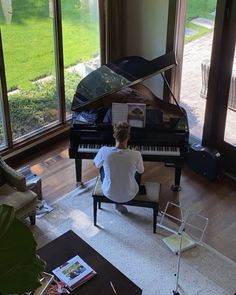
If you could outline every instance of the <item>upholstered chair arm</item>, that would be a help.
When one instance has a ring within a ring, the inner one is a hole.
[[[12,168],[1,158],[0,159],[0,168],[4,177],[6,182],[12,186],[17,188],[20,191],[26,191],[27,189],[25,176]]]

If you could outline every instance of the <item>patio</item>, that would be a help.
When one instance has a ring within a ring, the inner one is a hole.
[[[187,43],[184,48],[184,59],[182,73],[182,80],[180,100],[182,105],[188,113],[189,126],[191,133],[197,137],[202,138],[203,124],[205,111],[206,99],[201,97],[200,94],[202,86],[202,81],[201,64],[203,60],[208,59],[210,60],[211,50],[212,45],[213,33],[209,33],[203,37],[191,42]],[[227,116],[225,132],[225,141],[235,146],[236,146],[236,112],[228,108]],[[236,57],[233,63],[236,64]]]

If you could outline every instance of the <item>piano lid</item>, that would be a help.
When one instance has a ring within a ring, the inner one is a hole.
[[[138,56],[125,57],[104,65],[92,72],[79,82],[73,100],[71,108],[72,111],[81,111],[87,108],[92,103],[112,93],[117,92],[123,88],[136,84],[152,76],[165,71],[177,65],[174,52],[170,52],[150,61]]]

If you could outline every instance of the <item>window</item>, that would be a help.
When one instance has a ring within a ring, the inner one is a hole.
[[[12,142],[13,146],[19,142],[26,141],[36,135],[42,134],[54,127],[66,123],[62,118],[70,119],[70,109],[73,96],[80,79],[100,64],[100,54],[98,12],[97,0],[39,0],[35,1],[27,0],[16,1],[6,0],[0,2],[0,23],[1,29],[3,58],[0,62],[5,64],[5,70],[1,74],[6,81],[5,95],[8,101],[9,109],[0,117],[1,128],[0,139],[1,147],[4,147],[5,140],[4,119],[8,117],[11,127],[11,139],[7,142]],[[60,94],[61,88],[57,78],[63,70],[65,87],[64,102]],[[64,52],[64,67],[58,67],[57,63],[58,51]],[[55,15],[62,15],[62,22],[57,23]],[[56,38],[60,29],[62,33],[62,38]],[[62,43],[58,47],[55,40]],[[66,108],[63,107],[66,102]]]
[[[199,65],[192,74],[191,69],[196,64],[197,60],[192,60],[188,68],[183,65],[183,70],[181,94],[181,103],[188,113],[190,129],[193,142],[197,138],[202,145],[217,149],[221,153],[222,163],[221,167],[228,173],[235,175],[236,171],[236,148],[234,131],[235,121],[235,65],[235,45],[236,35],[234,30],[236,23],[236,1],[215,1],[217,0],[205,1],[186,0],[180,2],[190,5],[194,3],[198,6],[193,10],[195,14],[199,9],[204,8],[207,14],[203,19],[207,17],[208,21],[204,20],[207,24],[209,20],[214,20],[214,28],[213,39],[210,46],[212,54],[205,60],[205,46],[203,41],[199,43],[192,41],[193,49],[186,52],[186,47],[188,44],[184,46],[184,63],[187,56],[193,59],[196,49],[199,54],[200,68]],[[197,92],[195,90],[195,84],[191,84],[194,78],[201,70],[201,78]],[[178,37],[182,37],[184,19],[182,14],[179,14],[178,23],[180,28]],[[177,42],[181,38],[176,38],[179,53],[182,49],[182,44]],[[194,100],[195,94],[199,92],[199,100]],[[185,82],[186,92],[183,94],[183,86]],[[184,75],[184,70],[186,70],[187,75]],[[202,113],[197,111],[202,109]],[[183,81],[185,77],[187,81]]]
[[[76,1],[72,1],[62,0],[62,20],[63,40],[64,62],[65,92],[67,114],[69,114],[72,100],[77,85],[80,80],[100,65],[100,54],[99,33],[98,0]]]
[[[187,5],[185,29],[185,38],[182,75],[181,88],[180,103],[187,110],[190,131],[191,135],[200,139],[202,138],[207,93],[207,89],[211,54],[213,35],[216,6],[216,0],[207,1],[203,0],[188,0]]]
[[[5,146],[6,141],[5,140],[5,135],[3,125],[3,113],[2,109],[3,111],[2,104],[2,96],[0,91],[0,102],[1,100],[0,107],[0,148],[4,148]]]
[[[234,59],[232,69],[232,73],[231,77],[229,95],[228,102],[228,106],[226,119],[226,123],[224,135],[224,140],[235,147],[236,147],[236,131],[235,133],[236,125],[236,52],[234,55]]]

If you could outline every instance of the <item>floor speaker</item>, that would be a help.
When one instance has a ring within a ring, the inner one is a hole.
[[[221,172],[221,156],[219,152],[215,149],[208,147],[204,147],[199,144],[192,144],[190,147],[188,157],[188,165],[191,169],[197,173],[202,175],[208,179],[209,180],[214,180],[218,178]]]

